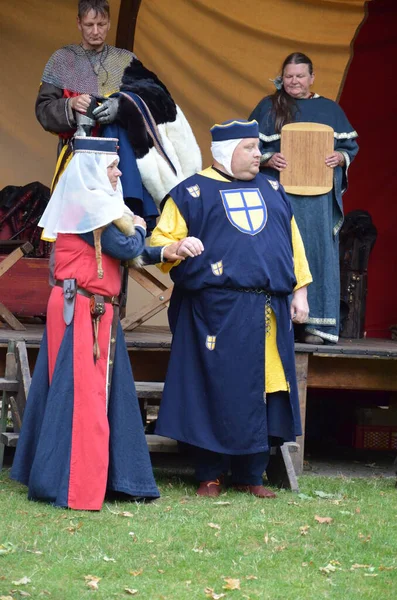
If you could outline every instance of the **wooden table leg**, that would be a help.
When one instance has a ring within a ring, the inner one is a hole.
[[[297,438],[297,442],[299,445],[299,450],[291,456],[297,476],[301,474],[303,470],[304,449],[305,431],[306,404],[307,386],[308,361],[309,357],[309,353],[296,353],[295,356],[299,401],[303,435]]]

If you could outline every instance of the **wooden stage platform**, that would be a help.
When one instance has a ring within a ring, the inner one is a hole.
[[[397,391],[397,341],[367,338],[358,340],[341,339],[337,345],[319,345],[295,344],[295,350],[302,422],[304,429],[306,410],[306,396],[307,388],[318,388],[338,390],[350,390]],[[155,382],[164,382],[171,343],[171,335],[168,328],[141,326],[133,331],[124,333],[134,375],[136,381]],[[4,374],[5,356],[9,340],[26,340],[31,371],[33,370],[44,329],[44,325],[27,325],[27,331],[14,331],[0,326],[0,377]],[[304,435],[297,440],[300,445],[300,451],[296,453],[293,460],[298,474],[302,472],[304,445]]]

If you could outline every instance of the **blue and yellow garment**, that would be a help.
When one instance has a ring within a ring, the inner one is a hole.
[[[214,451],[229,454],[247,454],[266,450],[268,445],[265,394],[283,390],[290,391],[290,404],[294,435],[300,434],[300,419],[294,360],[293,330],[289,312],[289,295],[296,289],[310,283],[311,279],[301,239],[292,214],[290,204],[278,182],[260,174],[250,181],[231,180],[210,168],[188,179],[171,191],[158,225],[152,235],[151,245],[163,245],[190,235],[202,239],[205,250],[200,256],[181,262],[169,271],[175,285],[169,313],[170,324],[174,337],[166,383],[157,428],[157,433]],[[269,334],[265,333],[265,321],[269,319]],[[170,270],[171,265],[162,265],[162,270]]]

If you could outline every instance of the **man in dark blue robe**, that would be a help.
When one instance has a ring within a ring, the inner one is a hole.
[[[169,312],[173,343],[156,432],[194,446],[196,457],[196,476],[200,484],[197,494],[214,497],[220,493],[222,475],[231,465],[232,483],[236,490],[248,492],[262,498],[275,496],[263,486],[262,476],[268,463],[270,438],[277,438],[278,443],[295,440],[301,429],[294,359],[294,342],[291,319],[302,323],[307,316],[306,286],[311,280],[300,236],[294,220],[290,203],[278,182],[259,173],[258,122],[232,121],[212,127],[214,165],[176,186],[168,196],[159,222],[152,235],[151,244],[160,246],[182,239],[178,252],[185,260],[170,271],[175,284]],[[203,243],[203,251],[197,256],[197,238]]]

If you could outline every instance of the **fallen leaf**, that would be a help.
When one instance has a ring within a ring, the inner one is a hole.
[[[87,587],[91,588],[89,589],[97,590],[99,589],[98,584],[101,579],[100,577],[89,575],[83,577],[86,582]]]
[[[123,511],[119,513],[118,512],[119,516],[130,518],[135,516],[130,512],[128,511]]]
[[[172,510],[172,507],[171,506],[167,506],[164,510],[164,512],[168,512]]]
[[[308,529],[309,531],[310,527],[309,525],[305,525],[300,527],[300,535],[304,536],[308,534]]]
[[[336,571],[336,567],[330,563],[327,566],[319,568],[320,572],[327,574],[331,573]]]
[[[321,517],[317,515],[316,514],[315,519],[316,521],[321,524],[329,524],[333,522],[333,519],[330,517]]]
[[[5,542],[5,543],[0,545],[0,556],[3,555],[14,553],[16,550],[16,546],[10,542]]]
[[[378,575],[379,574],[371,573],[364,573],[364,576],[369,577],[377,577]]]
[[[14,599],[10,596],[0,596],[0,600],[12,600]]]
[[[12,581],[12,584],[15,585],[26,585],[29,583],[31,583],[31,579],[25,576],[26,577],[21,578],[21,579],[16,581]]]
[[[135,595],[138,594],[138,590],[137,589],[125,588],[124,590],[127,594],[131,595]]]
[[[361,568],[370,568],[371,565],[361,564],[356,563],[351,566],[350,570],[353,570]]]
[[[232,503],[228,501],[218,501],[213,503],[214,505],[223,506],[229,505]]]
[[[207,597],[212,599],[213,600],[218,600],[225,597],[226,595],[222,593],[218,594],[211,588],[206,587],[205,590],[204,590]]]
[[[219,530],[221,529],[220,525],[210,522],[209,524],[208,522],[208,526],[215,529]]]
[[[391,566],[387,567],[383,565],[381,565],[377,568],[381,571],[389,571],[397,569],[397,567],[393,567]]]
[[[307,567],[308,565],[308,563],[306,562],[302,562],[301,566],[303,567]]]
[[[75,524],[72,522],[70,522],[70,526],[66,528],[67,531],[73,535],[76,531],[77,531],[83,526],[83,522],[78,522],[80,523]]]
[[[371,540],[371,536],[370,534],[366,535],[359,533],[358,536],[362,541],[362,543],[367,543]]]
[[[268,544],[269,540],[269,537],[267,532],[264,536],[264,540],[265,544]]]
[[[203,549],[201,548],[193,548],[192,551],[196,553],[202,553],[203,551]]]
[[[355,512],[355,513],[360,514],[361,512],[361,511],[360,507],[356,507]]]
[[[338,566],[342,565],[341,564],[339,561],[335,560],[332,560],[331,559],[330,564]]]
[[[227,584],[223,586],[223,589],[230,590],[240,590],[240,579],[228,578],[224,578],[225,584]]]
[[[248,575],[247,577],[246,575],[246,580],[256,580],[259,578],[256,576],[252,575]]]
[[[275,549],[276,552],[280,552],[286,549],[287,547],[287,545],[278,545],[280,546],[276,546]]]
[[[141,568],[141,569],[133,571],[128,572],[135,577],[136,577],[142,574],[143,572],[143,568]]]
[[[116,562],[116,560],[115,559],[110,557],[104,556],[103,559],[105,562]]]
[[[158,569],[158,572],[161,574],[165,573],[165,571],[161,569]]]
[[[31,597],[31,593],[30,595],[28,592],[21,590],[20,589],[19,594],[20,596],[25,597]]]

